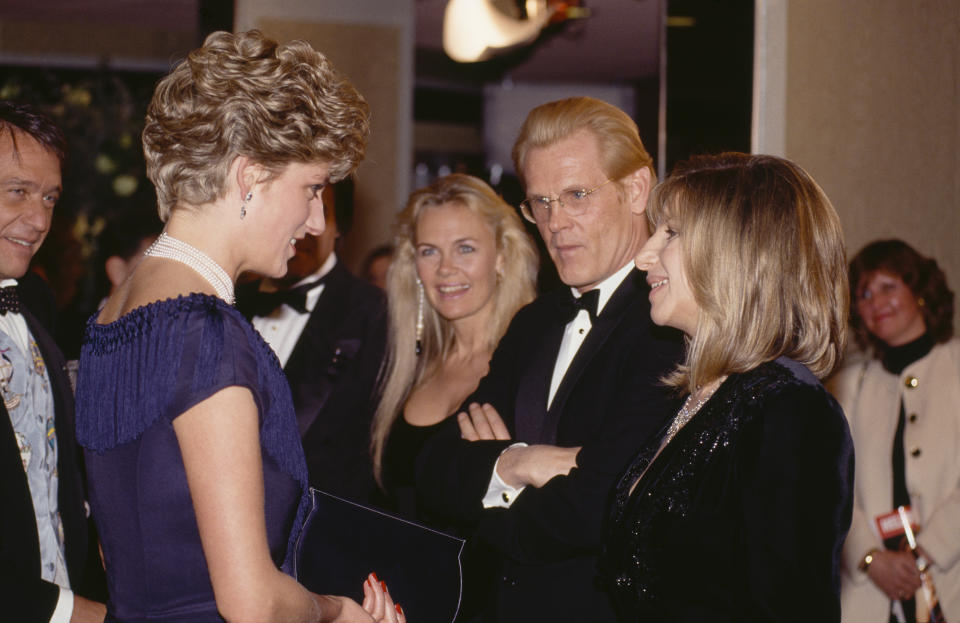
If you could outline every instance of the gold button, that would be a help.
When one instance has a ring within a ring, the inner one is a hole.
[[[921,449],[918,447],[914,447],[910,452],[911,456],[915,457],[919,457],[921,454]]]
[[[919,378],[912,376],[905,378],[905,386],[908,388],[916,388],[919,384]]]
[[[912,423],[916,422],[918,418],[918,415],[915,413],[913,413],[909,415],[909,421]]]
[[[509,492],[503,492],[502,495],[502,499],[504,503],[509,503],[510,501],[510,497],[508,493]]]

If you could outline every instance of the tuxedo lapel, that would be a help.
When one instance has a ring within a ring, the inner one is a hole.
[[[541,333],[539,342],[534,345],[529,361],[518,384],[518,391],[515,409],[515,438],[530,443],[539,443],[547,414],[547,402],[552,376],[566,324],[562,307],[557,299],[554,304],[549,306],[550,314],[544,321],[550,324],[549,328]]]
[[[341,266],[339,261],[325,278],[324,288],[285,366],[284,372],[293,391],[299,430],[302,437],[313,424],[332,394],[336,383],[337,369],[332,364],[337,362],[336,355],[339,344],[331,345],[331,340],[336,341],[336,336],[329,335],[339,323],[339,314],[342,310],[338,309],[339,295],[342,282],[340,272]]]
[[[601,350],[616,327],[622,322],[628,320],[625,313],[639,291],[640,272],[634,268],[627,275],[602,310],[570,364],[558,388],[544,421],[539,443],[556,444],[559,419],[564,410],[566,402],[583,373]]]
[[[289,375],[290,371],[299,372],[306,354],[314,351],[323,343],[325,334],[324,327],[329,327],[338,321],[337,299],[342,286],[342,282],[340,270],[344,270],[338,261],[324,279],[324,287],[315,307],[310,313],[310,316],[288,360],[284,370]]]

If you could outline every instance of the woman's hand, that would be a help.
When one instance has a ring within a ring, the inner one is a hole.
[[[456,415],[462,438],[469,441],[488,440],[511,440],[511,434],[494,407],[487,403],[481,405],[477,403],[470,403],[467,412],[461,412]]]
[[[874,554],[873,560],[867,570],[867,574],[871,581],[892,600],[898,600],[912,597],[921,585],[920,575],[912,553],[905,551],[880,550]]]
[[[581,446],[566,448],[548,445],[533,445],[529,446],[511,446],[500,455],[496,468],[499,476],[507,484],[516,488],[529,485],[539,488],[558,475],[567,475],[576,465],[576,458]]]
[[[371,573],[363,585],[364,599],[362,605],[347,597],[328,595],[313,595],[315,601],[319,607],[320,613],[318,623],[406,623],[406,619],[399,605],[395,605],[386,588],[386,584],[377,579],[375,574]]]
[[[375,574],[371,573],[363,584],[364,598],[362,609],[371,616],[373,620],[379,623],[405,623],[405,616],[400,605],[393,602],[385,583],[379,580]]]

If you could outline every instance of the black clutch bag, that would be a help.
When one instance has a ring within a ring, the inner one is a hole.
[[[363,600],[362,583],[371,571],[385,582],[394,601],[401,605],[410,623],[451,623],[456,617],[460,606],[462,590],[461,556],[464,540],[407,520],[324,493],[315,489],[310,489],[312,505],[297,544],[294,561],[294,570],[297,580],[314,593],[349,596],[359,603]]]

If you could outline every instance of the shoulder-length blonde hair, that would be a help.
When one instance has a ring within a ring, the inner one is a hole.
[[[726,153],[714,156],[699,156],[679,165],[673,173],[653,191],[647,214],[654,228],[664,221],[679,232],[686,277],[700,311],[694,335],[688,337],[686,360],[666,381],[690,391],[724,375],[747,371],[783,355],[803,363],[821,379],[830,372],[843,353],[849,297],[843,238],[839,217],[821,188],[799,165],[775,156]]]
[[[416,227],[419,216],[429,207],[452,204],[466,207],[481,217],[494,234],[497,253],[502,259],[502,273],[494,293],[494,309],[487,337],[490,350],[496,346],[516,312],[534,298],[539,257],[533,242],[524,229],[515,209],[506,204],[484,181],[470,175],[450,174],[413,193],[397,219],[393,259],[387,274],[388,324],[387,356],[381,379],[382,394],[372,425],[371,449],[376,479],[382,484],[382,456],[387,437],[410,393],[428,373],[442,363],[454,348],[455,339],[452,324],[441,316],[424,296],[424,314],[420,356],[416,351],[416,329],[420,286],[415,265]]]

